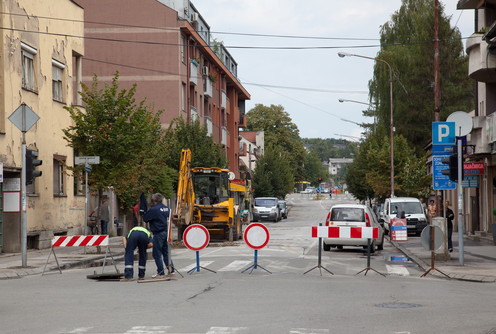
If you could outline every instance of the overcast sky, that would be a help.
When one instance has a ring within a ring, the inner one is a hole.
[[[339,98],[368,103],[368,83],[372,76],[374,61],[355,57],[340,58],[336,54],[341,51],[372,57],[377,56],[380,26],[390,20],[392,14],[400,8],[401,0],[355,0],[351,1],[299,0],[193,0],[194,5],[210,26],[213,38],[223,42],[238,64],[238,77],[251,95],[251,100],[247,102],[247,112],[257,104],[283,106],[299,129],[301,137],[312,138],[341,138],[351,140],[348,136],[359,137],[362,131],[356,123],[373,121],[362,116],[362,112],[367,105],[351,102],[339,103]],[[446,14],[451,17],[451,25],[459,28],[465,39],[473,32],[474,10],[456,10],[457,0],[439,0],[445,7]],[[312,49],[274,50],[247,47],[303,47],[314,46],[335,48]],[[316,37],[325,37],[325,39],[295,38],[264,36],[246,36],[241,34]],[[281,86],[300,88],[296,89],[281,88]]]

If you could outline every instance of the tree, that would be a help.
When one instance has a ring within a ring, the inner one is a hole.
[[[164,147],[164,135],[159,118],[161,111],[155,113],[146,106],[143,101],[136,105],[134,97],[137,85],[128,90],[119,90],[118,73],[116,73],[110,84],[106,84],[103,90],[99,88],[98,77],[94,77],[91,86],[83,85],[81,95],[86,109],[82,110],[76,106],[66,107],[74,124],[63,130],[64,138],[78,155],[100,156],[100,164],[92,166],[93,170],[89,175],[89,181],[91,188],[100,190],[105,187],[112,186],[118,198],[120,206],[124,209],[129,209],[135,202],[140,192],[160,192],[169,198],[172,194],[172,181],[175,174],[165,163],[162,154]],[[79,172],[75,167],[74,172]]]
[[[305,150],[299,135],[298,127],[292,121],[288,113],[284,111],[283,107],[279,105],[272,105],[268,107],[261,104],[258,104],[247,113],[247,129],[255,131],[264,130],[265,146],[271,146],[276,150],[287,153],[288,160],[294,179],[301,180],[304,176],[303,165],[305,157]]]
[[[434,119],[434,93],[433,84],[434,80],[433,61],[434,50],[433,35],[433,25],[434,17],[433,0],[403,0],[400,9],[393,14],[390,21],[384,24],[381,29],[381,48],[376,57],[389,63],[393,71],[393,89],[394,125],[397,133],[405,137],[414,147],[417,152],[421,152],[431,137],[431,123]],[[441,103],[440,120],[443,121],[451,113],[458,110],[471,110],[473,106],[473,99],[471,95],[473,84],[467,73],[468,62],[463,50],[460,31],[455,27],[450,27],[450,20],[444,13],[444,7],[440,4],[439,13],[440,65],[440,91]],[[376,113],[378,121],[378,129],[383,136],[389,133],[390,112],[389,73],[388,67],[384,63],[377,61],[374,68],[374,75],[369,84],[371,102],[377,106]]]
[[[293,188],[294,180],[288,162],[287,153],[281,152],[272,146],[266,147],[264,155],[257,161],[252,181],[252,187],[254,190],[256,197],[276,197],[283,199]]]
[[[371,135],[362,143],[358,154],[354,161],[349,167],[346,179],[350,192],[354,194],[358,199],[363,200],[374,198],[386,198],[390,196],[390,159],[389,138],[378,135]],[[426,159],[426,155],[418,156],[413,148],[403,136],[396,136],[394,144],[395,146],[394,167],[395,171],[395,195],[400,196],[407,196],[420,197],[430,192],[431,177],[427,172],[425,163]]]
[[[305,180],[310,181],[313,185],[318,186],[319,182],[318,179],[324,180],[328,180],[328,172],[323,163],[319,158],[317,154],[312,152],[306,153],[305,159],[304,170],[305,176]]]
[[[214,143],[212,137],[208,135],[207,127],[201,125],[199,120],[189,123],[181,118],[175,118],[165,134],[166,140],[165,149],[163,153],[167,165],[179,171],[181,151],[184,148],[189,148],[192,152],[192,160],[191,167],[214,167],[227,168],[227,161],[225,153],[223,149],[220,145]]]

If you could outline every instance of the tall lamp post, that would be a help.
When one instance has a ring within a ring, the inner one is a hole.
[[[338,56],[342,58],[345,57],[356,57],[368,59],[381,62],[387,65],[389,70],[389,85],[390,93],[389,91],[390,103],[390,173],[391,193],[391,197],[394,197],[394,143],[393,108],[393,94],[392,73],[392,69],[389,63],[382,59],[364,56],[362,55],[352,54],[343,52],[339,52]]]
[[[370,107],[374,106],[372,104],[360,101],[348,99],[339,98],[338,100],[340,103],[349,102],[361,104],[366,105],[369,107],[369,110],[370,110]],[[374,115],[374,131],[375,133],[376,123],[376,118]]]

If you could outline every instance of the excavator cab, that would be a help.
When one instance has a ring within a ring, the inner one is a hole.
[[[195,204],[204,205],[212,205],[221,203],[229,199],[229,184],[228,173],[219,169],[193,168],[193,184],[195,196]]]

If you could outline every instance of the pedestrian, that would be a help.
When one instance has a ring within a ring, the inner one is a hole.
[[[90,214],[90,216],[93,216],[96,212],[97,214],[98,219],[99,217],[101,228],[101,235],[107,235],[108,229],[108,225],[110,218],[110,209],[107,198],[104,198],[101,205],[97,206]]]
[[[437,208],[435,204],[434,200],[430,200],[428,207],[428,215],[430,219],[430,220],[432,224],[432,217],[433,219],[436,215]]]
[[[133,225],[134,227],[139,225],[139,200],[140,199],[136,200],[136,204],[132,207],[133,215]]]
[[[162,203],[163,199],[163,195],[159,193],[154,193],[151,198],[151,208],[144,214],[143,219],[145,222],[149,223],[150,229],[153,234],[153,257],[155,261],[157,269],[157,273],[151,277],[156,278],[165,276],[164,264],[168,271],[168,276],[174,272],[173,267],[169,264],[168,243],[168,224],[170,211],[168,207]]]
[[[448,248],[449,252],[453,252],[452,238],[453,226],[454,212],[449,207],[450,204],[448,200],[445,203],[445,216],[447,220],[447,234]]]
[[[151,232],[143,227],[137,226],[130,230],[127,237],[121,237],[125,248],[125,259],[124,280],[132,280],[134,273],[134,250],[138,248],[139,259],[138,264],[138,279],[144,279],[145,275],[147,255],[147,248],[152,248],[153,245],[152,240]]]

